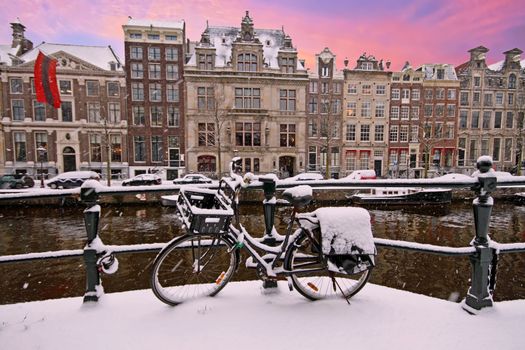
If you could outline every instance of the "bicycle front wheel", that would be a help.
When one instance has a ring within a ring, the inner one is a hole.
[[[285,268],[292,272],[291,279],[296,290],[305,297],[311,300],[317,300],[334,297],[342,297],[346,299],[350,298],[361,290],[370,278],[371,270],[365,270],[357,274],[350,275],[329,270],[326,258],[321,258],[319,252],[321,247],[315,243],[303,232],[296,239],[291,245],[285,257]]]
[[[187,300],[207,296],[214,296],[228,283],[236,268],[238,261],[238,256],[231,242],[223,237],[216,235],[185,235],[175,240],[163,249],[155,259],[151,279],[151,284],[154,294],[164,303],[174,306]]]

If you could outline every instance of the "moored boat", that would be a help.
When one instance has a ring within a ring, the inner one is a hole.
[[[525,192],[515,193],[513,199],[515,203],[521,205],[525,205]]]
[[[361,205],[380,206],[399,206],[422,205],[445,205],[450,203],[452,199],[452,193],[450,189],[436,188],[429,189],[421,188],[403,188],[390,187],[386,188],[371,188],[366,192],[360,191],[349,197],[349,201],[353,204]]]

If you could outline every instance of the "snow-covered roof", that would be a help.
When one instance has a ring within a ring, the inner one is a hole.
[[[501,60],[488,66],[489,69],[495,71],[500,71],[503,67],[505,60]],[[521,68],[525,68],[525,59],[524,59],[520,61]]]
[[[454,66],[450,64],[424,64],[417,70],[424,72],[425,75],[424,80],[458,80]],[[438,79],[438,69],[444,69],[444,75],[442,79]]]
[[[39,51],[42,51],[44,54],[49,55],[62,51],[68,54],[76,57],[86,62],[105,70],[110,70],[110,62],[119,63],[122,62],[110,46],[87,46],[83,45],[61,44],[47,43],[43,42],[31,50],[19,57],[25,62],[36,60]],[[123,70],[122,63],[116,69],[118,72]]]
[[[16,56],[17,53],[19,49],[19,47],[12,48],[10,44],[8,45],[0,45],[0,63],[4,63],[7,65],[11,65],[11,57],[9,56]]]
[[[216,54],[215,67],[226,67],[229,61],[231,62],[232,45],[240,33],[240,28],[232,27],[227,27],[213,26],[207,28],[210,40],[210,46],[201,46],[197,45],[197,47],[207,47],[214,48]],[[281,49],[284,45],[284,39],[286,35],[283,30],[265,29],[255,29],[255,37],[259,39],[263,46],[263,53],[264,61],[270,68],[279,69],[278,54],[280,50],[287,51],[291,49]],[[196,59],[194,53],[188,62],[188,65],[192,66],[196,65]],[[305,70],[305,66],[297,59],[297,70]],[[292,49],[294,53],[297,50]]]
[[[184,20],[176,21],[165,21],[146,19],[137,19],[129,18],[127,25],[130,26],[138,26],[158,28],[175,29],[184,29]]]

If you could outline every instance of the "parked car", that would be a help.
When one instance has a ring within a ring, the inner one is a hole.
[[[8,174],[0,177],[0,189],[20,189],[26,187],[34,187],[34,180],[30,176],[22,174]]]
[[[304,173],[301,173],[292,177],[287,178],[284,180],[301,181],[305,181],[322,180],[324,179],[323,175],[319,173],[315,172],[308,172]]]
[[[184,177],[173,180],[173,184],[177,185],[192,184],[212,183],[212,179],[209,178],[201,174],[188,174],[184,176]]]
[[[363,170],[355,170],[347,176],[341,179],[346,180],[367,180],[376,179],[376,174],[375,170],[371,169],[367,169]]]
[[[161,177],[155,174],[142,174],[132,177],[134,178],[127,179],[122,182],[122,186],[130,186],[151,185],[158,185],[162,184],[162,180]]]
[[[53,189],[62,188],[66,189],[79,187],[87,180],[92,179],[96,180],[100,180],[100,175],[93,171],[73,171],[62,173],[51,179],[47,184],[47,186]]]

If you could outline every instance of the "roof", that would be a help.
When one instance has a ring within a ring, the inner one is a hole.
[[[19,57],[25,62],[36,60],[39,51],[42,51],[44,54],[49,55],[62,51],[68,54],[76,57],[86,62],[105,70],[110,70],[109,62],[116,62],[121,63],[121,60],[116,55],[110,46],[87,46],[83,45],[61,44],[47,43],[43,42],[31,50]],[[118,72],[123,70],[122,63],[117,69]]]
[[[424,80],[438,80],[437,73],[439,71],[436,69],[444,69],[444,78],[439,80],[458,80],[454,66],[451,64],[425,64],[416,70],[424,72],[425,75]]]
[[[500,71],[503,67],[505,60],[501,60],[488,66],[489,69],[495,71]],[[524,59],[520,61],[521,68],[525,68],[525,59]]]
[[[146,19],[136,19],[130,18],[128,21],[127,26],[135,26],[159,28],[174,29],[184,29],[185,24],[184,20],[176,21],[165,21]]]
[[[16,56],[17,53],[19,49],[19,47],[12,48],[10,44],[6,45],[0,45],[0,63],[4,63],[8,65],[9,67],[11,64],[11,57],[9,56]]]
[[[232,45],[241,32],[240,28],[232,27],[225,27],[215,26],[207,28],[210,40],[210,48],[215,48],[216,54],[215,67],[226,67],[231,60]],[[278,54],[281,49],[284,45],[284,39],[286,35],[283,30],[265,29],[254,29],[255,37],[259,39],[263,46],[263,56],[265,62],[269,68],[279,69]],[[195,53],[188,62],[188,65],[195,66],[196,64]],[[297,70],[306,70],[301,62],[297,59]],[[197,48],[207,46],[201,46],[197,45]],[[292,52],[297,52],[294,48]]]

